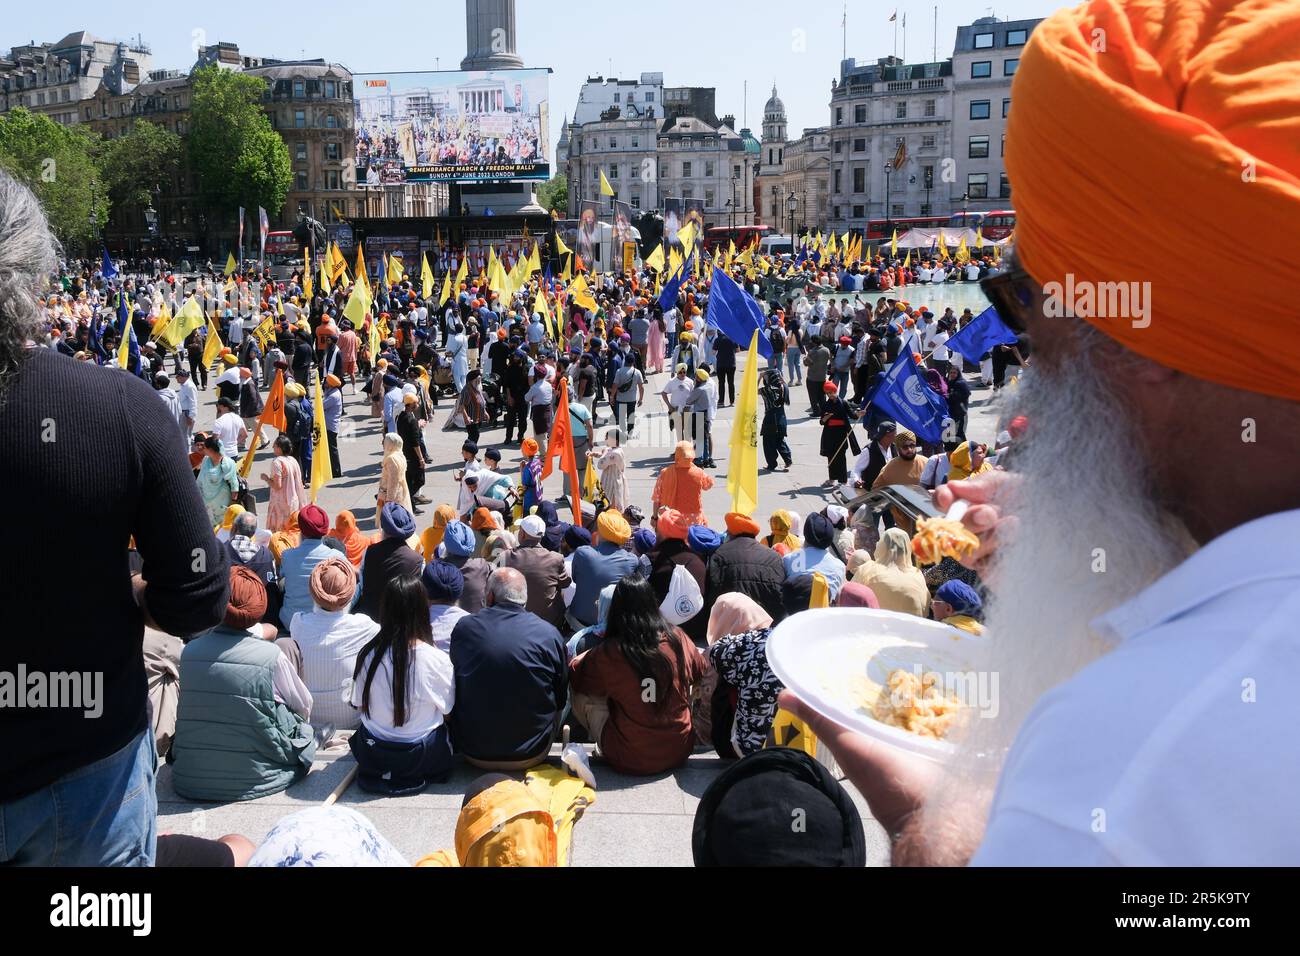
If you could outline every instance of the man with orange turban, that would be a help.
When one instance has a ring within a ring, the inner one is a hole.
[[[1300,860],[1292,687],[1300,677],[1294,623],[1300,608],[1300,311],[1300,256],[1284,251],[1237,293],[1236,310],[1268,328],[1264,341],[1206,318],[1204,290],[1170,251],[1206,229],[1237,242],[1288,235],[1300,212],[1300,5],[1293,0],[1089,0],[1038,23],[1020,55],[1005,153],[1017,211],[1016,258],[986,286],[1004,322],[1034,341],[1034,366],[1015,391],[1014,410],[1034,423],[1029,439],[1017,446],[1015,469],[948,483],[935,494],[938,508],[969,502],[963,521],[981,543],[969,561],[995,596],[986,623],[994,639],[979,668],[1003,675],[995,706],[951,736],[955,757],[945,772],[845,731],[786,694],[780,699],[831,747],[895,843],[891,859],[898,864],[1276,866]],[[1188,466],[1192,446],[1221,449],[1211,466]]]
[[[694,447],[692,441],[684,440],[677,443],[674,454],[674,461],[660,471],[653,491],[652,500],[656,510],[663,507],[675,509],[686,517],[688,525],[707,525],[702,502],[703,492],[713,487],[714,479],[694,463]]]

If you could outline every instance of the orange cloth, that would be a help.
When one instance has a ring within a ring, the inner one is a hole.
[[[444,538],[447,524],[457,519],[458,515],[454,507],[445,503],[437,506],[430,526],[420,535],[421,552],[426,562],[434,559],[436,549]]]
[[[345,510],[338,513],[334,527],[331,531],[331,535],[340,541],[344,546],[348,561],[355,567],[359,569],[365,551],[372,539],[360,532],[355,517],[351,511]]]
[[[1233,388],[1300,400],[1300,325],[1293,308],[1294,291],[1300,287],[1300,259],[1276,256],[1233,294],[1233,312],[1261,320],[1280,347],[1261,353],[1258,336],[1223,335],[1222,325],[1206,318],[1204,287],[1187,268],[1186,243],[1205,233],[1207,211],[1212,211],[1213,233],[1248,245],[1253,238],[1287,236],[1300,212],[1300,5],[1293,0],[1094,0],[1058,12],[1036,27],[1024,52],[1013,85],[1005,159],[1017,209],[1016,246],[1023,268],[1041,285],[1117,282],[1150,283],[1145,327],[1134,327],[1135,316],[1085,319],[1130,350],[1193,376]]]
[[[702,494],[713,487],[714,479],[704,471],[693,464],[694,445],[689,441],[679,441],[676,446],[673,463],[661,470],[656,482],[652,498],[655,508],[665,507],[677,510],[688,518],[688,524],[708,525],[703,515]]]

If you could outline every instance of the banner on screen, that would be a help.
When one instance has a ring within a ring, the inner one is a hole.
[[[572,246],[582,258],[588,267],[596,262],[601,239],[600,203],[593,200],[582,200],[576,233],[576,244]]]
[[[354,75],[357,182],[367,184],[443,181],[464,182],[550,178],[548,134],[549,122],[549,69],[487,70]]]

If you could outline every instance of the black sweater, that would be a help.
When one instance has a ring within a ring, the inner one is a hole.
[[[0,803],[41,789],[66,773],[116,753],[148,727],[146,685],[142,653],[143,617],[132,596],[127,544],[134,537],[148,587],[145,600],[154,621],[167,633],[186,637],[214,626],[223,614],[228,594],[228,559],[213,535],[176,422],[151,388],[135,376],[73,360],[44,348],[31,349],[4,395],[0,416],[0,468],[9,507],[0,564],[7,620],[0,638],[0,681],[15,681],[20,665],[33,672],[101,673],[100,716],[90,719],[83,708],[22,708],[0,705]]]

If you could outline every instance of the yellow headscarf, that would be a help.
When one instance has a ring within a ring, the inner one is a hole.
[[[948,477],[950,481],[961,480],[994,470],[986,457],[978,468],[972,470],[970,441],[960,443],[949,455],[949,473]]]
[[[553,867],[557,865],[557,845],[553,819],[541,802],[523,783],[513,780],[503,780],[472,798],[461,810],[456,827],[454,855],[445,850],[427,856],[416,862],[416,867],[460,866],[467,867]]]
[[[794,521],[789,512],[783,509],[779,509],[772,514],[769,521],[772,534],[767,539],[768,546],[774,548],[779,544],[783,544],[791,551],[799,549],[801,545],[800,539],[790,532]]]
[[[233,523],[236,517],[246,511],[241,505],[235,504],[231,504],[226,510],[219,529],[229,531],[232,529]]]
[[[437,506],[430,526],[420,536],[421,551],[426,562],[434,559],[437,547],[443,540],[447,524],[452,521],[457,519],[458,515],[454,507],[445,503]]]

